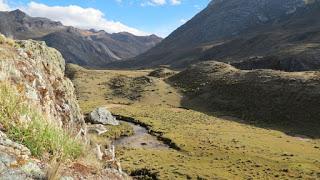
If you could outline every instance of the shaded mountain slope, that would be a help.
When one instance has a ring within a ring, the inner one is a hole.
[[[214,1],[205,9],[188,22],[176,30],[168,37],[155,47],[148,51],[127,62],[116,65],[126,67],[149,67],[161,65],[169,65],[179,68],[183,68],[196,62],[214,59],[219,61],[235,63],[244,62],[236,66],[249,69],[254,67],[281,69],[290,71],[301,70],[318,69],[320,64],[317,56],[319,52],[319,31],[320,23],[317,19],[320,15],[320,8],[318,0],[312,3],[306,3],[302,0],[286,0],[282,1],[272,0],[257,1],[253,0],[229,0],[227,1]],[[250,60],[255,57],[258,57],[259,62],[252,64]],[[273,66],[275,59],[278,63],[284,65]],[[262,60],[263,64],[258,63]],[[293,66],[290,64],[297,64]]]
[[[320,73],[311,71],[309,72],[285,72],[270,70],[259,70],[247,71],[237,69],[230,65],[224,63],[212,61],[208,61],[192,66],[186,70],[168,79],[185,92],[186,97],[183,101],[184,106],[201,111],[210,111],[208,112],[220,111],[233,114],[250,122],[257,122],[269,126],[281,129],[288,133],[308,135],[315,137],[320,137],[319,131],[320,101]]]
[[[146,36],[136,36],[132,34],[123,32],[124,33],[118,33],[110,34],[103,31],[87,30],[83,30],[71,27],[64,26],[59,22],[55,22],[45,18],[31,17],[19,10],[16,10],[11,12],[0,12],[0,32],[10,37],[17,39],[33,39],[46,41],[48,45],[57,49],[61,52],[68,63],[73,63],[89,67],[101,68],[110,62],[133,57],[148,50],[160,42],[162,39],[154,35]]]

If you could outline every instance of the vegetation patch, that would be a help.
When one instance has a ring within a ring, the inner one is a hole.
[[[2,45],[6,44],[13,47],[15,45],[15,41],[12,39],[8,38],[7,39],[4,35],[0,34],[0,45]]]
[[[138,169],[133,171],[133,172],[130,173],[130,176],[134,177],[135,179],[142,180],[158,180],[158,177],[157,172],[154,172],[146,168],[141,168],[143,169]]]
[[[160,78],[166,78],[171,76],[175,74],[176,74],[176,72],[166,68],[159,68],[155,70],[150,72],[148,75],[149,76]]]
[[[3,126],[6,131],[7,135],[14,140],[23,144],[29,148],[34,156],[38,157],[42,157],[46,152],[52,155],[60,154],[61,158],[65,159],[70,158],[74,159],[78,157],[83,154],[84,149],[84,145],[73,138],[71,134],[51,123],[44,118],[42,114],[31,107],[22,97],[18,95],[17,91],[9,85],[5,83],[0,83],[0,122]]]
[[[113,95],[117,96],[131,100],[136,100],[140,99],[142,95],[141,95],[145,88],[152,85],[152,79],[151,79],[146,76],[136,77],[132,78],[127,76],[120,75],[120,76],[113,78],[109,83],[110,88],[113,90]]]
[[[128,136],[130,136],[134,134],[133,128],[127,123],[123,122],[121,122],[120,125],[116,126],[107,126],[108,131],[102,135],[104,136],[104,137],[112,139],[117,139],[121,137]]]

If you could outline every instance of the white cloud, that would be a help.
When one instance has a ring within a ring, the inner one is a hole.
[[[9,11],[10,9],[9,5],[7,4],[6,0],[0,0],[0,11]]]
[[[89,29],[93,28],[99,30],[104,30],[107,32],[112,33],[121,32],[126,31],[124,32],[129,32],[136,35],[145,35],[149,34],[139,30],[128,26],[116,21],[107,20],[104,15],[101,11],[93,8],[83,8],[79,6],[72,5],[66,6],[50,6],[34,2],[30,2],[27,6],[22,9],[30,15],[36,17],[46,17],[53,20],[62,22],[64,25],[78,27],[78,28]]]
[[[184,24],[185,23],[188,21],[185,19],[180,19],[180,23]]]
[[[150,0],[150,2],[156,5],[162,5],[166,4],[166,0]]]
[[[145,2],[141,3],[141,6],[160,6],[170,3],[172,5],[177,5],[181,4],[181,1],[183,0],[146,0]]]
[[[177,5],[181,4],[181,0],[170,0],[172,5]]]

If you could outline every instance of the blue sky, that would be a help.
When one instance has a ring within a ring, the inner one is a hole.
[[[102,29],[109,32],[128,31],[137,35],[154,34],[164,37],[191,18],[197,13],[207,6],[210,0],[54,0],[56,1],[48,0],[0,0],[0,11],[1,9],[1,3],[5,5],[11,9],[20,8],[24,10],[32,16],[40,16],[47,17],[54,20],[58,20],[67,25],[76,26],[82,28],[89,28]]]

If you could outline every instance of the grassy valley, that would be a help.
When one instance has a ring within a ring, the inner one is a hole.
[[[73,65],[69,65],[68,73],[76,87],[80,105],[85,112],[89,112],[99,106],[106,106],[115,114],[130,117],[136,122],[146,126],[151,134],[155,135],[160,140],[169,144],[174,148],[165,149],[122,147],[117,147],[117,155],[120,159],[124,170],[130,174],[143,179],[149,178],[154,179],[292,179],[296,178],[307,179],[316,179],[320,177],[320,140],[290,136],[280,131],[257,127],[246,123],[240,119],[224,116],[218,112],[203,113],[181,107],[185,95],[168,84],[165,79],[147,76],[152,70],[127,71],[101,70],[89,70]]]
[[[39,2],[25,1],[18,3],[0,0],[0,180],[23,179],[73,180],[82,179],[164,180],[267,179],[285,180],[298,179],[315,180],[320,179],[320,111],[320,0],[206,0],[190,2],[178,0],[111,1],[107,3],[93,1],[87,2]],[[19,9],[10,11],[15,8],[23,8],[29,15]],[[160,33],[163,38],[150,33]],[[179,16],[190,17],[185,21]],[[105,12],[111,8],[115,12]]]

